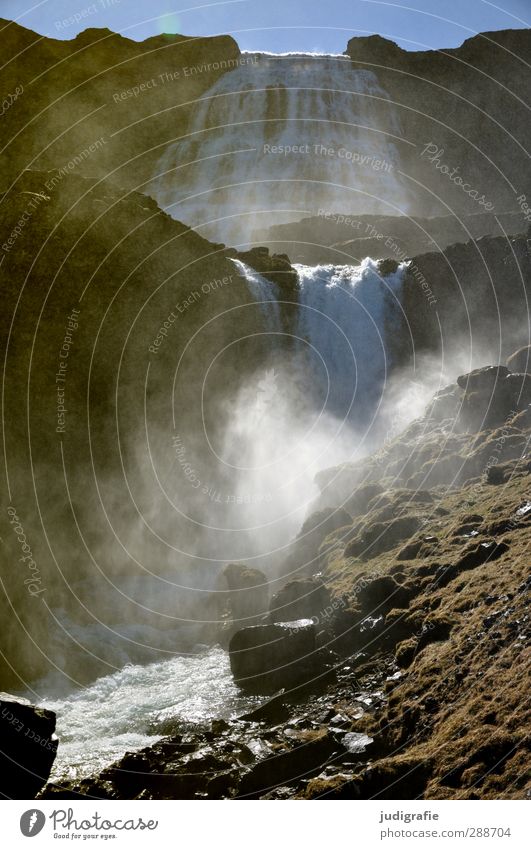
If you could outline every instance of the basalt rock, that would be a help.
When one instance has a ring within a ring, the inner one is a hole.
[[[260,618],[267,614],[269,599],[269,588],[266,576],[259,570],[249,567],[244,564],[234,563],[228,565],[220,576],[215,597],[218,609],[217,618],[221,619],[226,618],[232,633],[237,628],[247,625],[255,624]]]
[[[500,365],[498,366],[489,366],[476,369],[469,373],[461,375],[457,378],[457,385],[468,392],[483,391],[490,391],[509,374],[509,368]]]
[[[284,297],[290,295],[295,297],[298,285],[298,276],[296,270],[292,267],[290,259],[286,254],[270,254],[268,247],[256,247],[244,252],[238,252],[234,254],[239,260],[252,268],[259,273],[279,286]]]
[[[55,734],[56,717],[52,711],[40,708],[21,698],[2,693],[0,697],[0,796],[10,799],[33,799],[48,780],[55,758],[58,745],[58,740]]]
[[[231,668],[236,684],[247,692],[261,694],[273,693],[282,688],[289,688],[310,680],[317,672],[316,632],[314,624],[306,619],[290,623],[261,625],[238,630],[229,643],[229,651]]]

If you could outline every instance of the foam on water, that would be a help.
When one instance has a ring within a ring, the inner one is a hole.
[[[228,654],[219,648],[214,648],[199,655],[174,657],[169,660],[144,666],[129,665],[114,674],[100,678],[92,684],[63,699],[44,699],[41,705],[57,713],[57,732],[60,742],[51,780],[71,780],[97,773],[124,755],[125,751],[134,751],[153,744],[181,723],[198,723],[214,718],[230,718],[244,713],[260,702],[255,698],[243,697],[234,683],[230,672]]]

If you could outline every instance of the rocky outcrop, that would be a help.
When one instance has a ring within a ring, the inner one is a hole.
[[[289,580],[272,598],[270,608],[270,618],[272,622],[286,622],[303,619],[315,619],[319,621],[330,602],[330,593],[323,581],[313,578]]]
[[[310,620],[299,620],[289,623],[263,625],[242,629],[233,636],[229,645],[230,662],[235,681],[245,692],[258,693],[272,693],[283,688],[292,688],[311,681],[323,671],[320,662],[320,656],[316,650],[315,627]]]
[[[219,610],[219,619],[226,617],[229,630],[225,636],[223,642],[227,640],[234,631],[247,625],[253,625],[253,620],[257,620],[267,615],[269,599],[269,588],[267,579],[262,571],[248,567],[244,564],[229,564],[220,575],[216,594]]]
[[[0,693],[0,796],[9,799],[33,799],[48,780],[55,758],[59,740],[55,734],[56,717],[52,711],[43,709],[33,705],[27,700],[4,693]]]
[[[531,181],[523,172],[522,148],[528,135],[525,96],[529,84],[528,65],[531,58],[531,35],[528,28],[481,33],[469,38],[458,48],[423,51],[404,50],[391,41],[378,36],[354,37],[348,43],[347,52],[355,67],[373,71],[398,110],[405,139],[416,139],[416,146],[403,145],[401,149],[402,168],[427,189],[425,200],[433,215],[445,214],[448,207],[456,213],[481,212],[489,202],[499,212],[518,211],[512,186],[519,186],[516,195],[531,196]],[[496,170],[485,166],[489,159],[496,162]],[[463,190],[463,183],[468,184],[470,194]]]
[[[233,249],[228,249],[227,254],[238,259],[265,277],[278,285],[281,293],[280,300],[287,298],[296,298],[298,286],[298,276],[296,271],[292,266],[288,254],[270,254],[268,247],[254,247],[247,251],[237,251]]]

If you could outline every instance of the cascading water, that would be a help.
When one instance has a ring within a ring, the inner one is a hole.
[[[242,243],[255,227],[267,227],[273,222],[290,221],[321,210],[392,215],[408,211],[409,191],[399,174],[400,148],[407,143],[403,138],[398,114],[372,71],[354,69],[348,57],[332,56],[247,54],[248,62],[224,74],[195,106],[193,124],[189,134],[168,146],[159,162],[150,190],[166,212],[198,229],[202,235],[232,244]]]
[[[73,780],[97,773],[130,751],[154,744],[161,736],[169,734],[184,724],[202,722],[215,718],[228,718],[243,714],[260,703],[260,699],[242,696],[232,679],[227,654],[218,648],[194,657],[178,656],[168,660],[144,666],[129,665],[114,674],[105,677],[63,699],[44,700],[41,705],[56,712],[58,719],[57,732],[61,741],[51,780]]]
[[[313,477],[321,469],[353,458],[365,450],[362,429],[368,429],[381,399],[390,362],[390,338],[400,321],[400,295],[405,263],[384,277],[370,258],[358,266],[297,266],[297,289],[286,299],[281,288],[235,258],[236,266],[261,314],[264,338],[270,341],[272,361],[257,362],[256,371],[234,397],[227,393],[226,427],[215,446],[218,465],[201,450],[195,456],[193,440],[185,441],[184,455],[165,457],[174,497],[202,521],[219,568],[231,558],[261,568],[271,579],[318,493]],[[374,74],[354,69],[345,57],[255,56],[252,62],[222,76],[198,106],[190,136],[169,146],[161,161],[151,191],[171,214],[198,228],[204,235],[239,244],[256,228],[274,222],[324,210],[396,213],[407,204],[407,194],[398,174],[400,125]],[[58,697],[57,676],[41,687],[45,705],[56,711],[61,744],[53,778],[75,778],[96,772],[128,751],[147,746],[180,723],[245,713],[253,702],[242,697],[232,681],[226,652],[201,646],[210,615],[204,603],[197,623],[177,606],[185,585],[194,588],[194,579],[181,576],[172,589],[171,572],[161,587],[154,576],[146,576],[145,583],[132,585],[125,574],[119,584],[127,599],[137,600],[142,612],[125,604],[103,617],[114,625],[90,622],[75,625],[58,612],[59,625],[94,659],[103,659],[109,673],[63,697]],[[183,476],[187,465],[196,470],[193,482]],[[208,494],[198,501],[196,480]],[[149,502],[158,513],[157,493]]]
[[[315,266],[295,265],[299,280],[295,313],[290,330],[293,352],[304,360],[304,368],[310,378],[316,406],[339,418],[345,418],[358,423],[370,420],[381,397],[391,364],[389,335],[398,330],[401,319],[400,294],[407,263],[400,263],[395,272],[382,276],[375,261],[367,257],[360,266],[343,266],[325,265]],[[245,275],[250,293],[260,305],[267,328],[280,333],[286,330],[281,318],[282,294],[277,286],[235,259],[241,274]]]

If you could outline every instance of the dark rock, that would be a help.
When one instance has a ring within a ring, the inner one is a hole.
[[[250,568],[243,564],[230,564],[224,570],[218,582],[218,597],[220,608],[220,618],[226,611],[234,623],[245,624],[253,624],[252,620],[267,614],[269,598],[269,590],[267,578],[260,570]]]
[[[273,596],[270,607],[270,618],[272,622],[283,622],[304,619],[322,618],[323,612],[330,603],[330,593],[326,585],[315,579],[310,578],[306,579],[297,579],[290,581],[277,593]]]
[[[19,799],[33,799],[42,788],[48,779],[56,754],[58,742],[55,732],[56,718],[54,712],[32,705],[29,701],[1,692],[0,697],[0,793],[4,798]]]
[[[341,743],[337,741],[331,733],[318,733],[307,741],[289,750],[267,758],[254,766],[241,780],[238,797],[255,798],[262,796],[274,787],[284,783],[300,782],[320,772],[329,760],[345,750]]]
[[[371,558],[394,547],[404,540],[412,536],[420,528],[422,521],[418,516],[404,516],[388,522],[375,522],[363,529],[359,535],[346,546],[345,557],[356,557]]]
[[[462,375],[457,378],[457,385],[468,392],[492,390],[496,384],[505,378],[509,372],[509,368],[501,366],[490,366],[476,369],[469,373]]]
[[[230,664],[236,683],[247,692],[269,694],[285,687],[290,688],[311,678],[316,672],[315,666],[317,657],[315,642],[315,626],[306,620],[292,623],[261,625],[242,629],[233,636],[229,644]]]
[[[370,508],[370,503],[385,491],[383,486],[377,483],[371,482],[363,485],[356,489],[344,504],[344,508],[353,518],[365,514]]]
[[[459,421],[464,430],[470,431],[478,431],[495,428],[507,422],[516,412],[515,408],[514,387],[503,378],[489,388],[478,390],[466,391],[462,403],[459,415]]]
[[[509,386],[515,411],[525,409],[531,402],[531,374],[525,373],[511,373],[505,379],[505,383]]]
[[[358,594],[358,599],[363,613],[388,611],[394,608],[401,608],[406,607],[409,603],[411,596],[407,589],[403,586],[397,583],[393,577],[385,576],[376,578],[361,588]]]
[[[503,467],[496,465],[488,467],[486,474],[487,483],[497,485],[505,483],[505,470]]]

